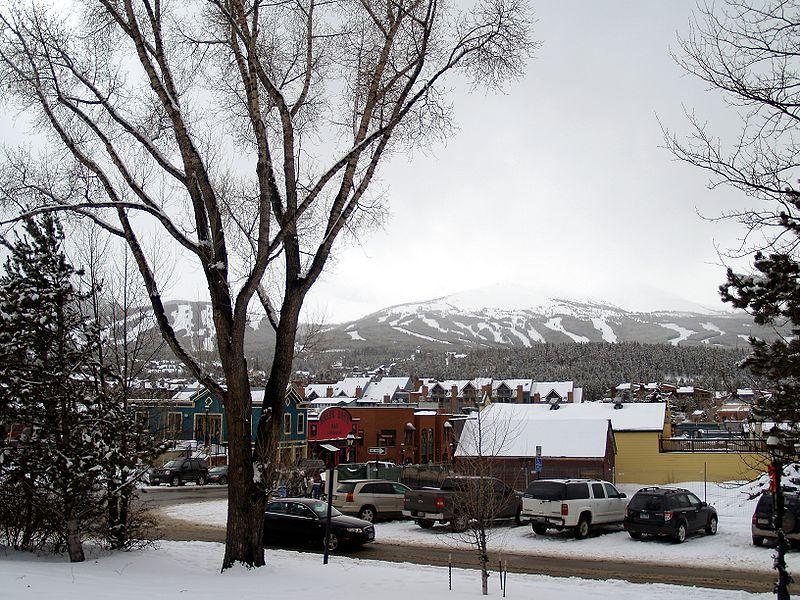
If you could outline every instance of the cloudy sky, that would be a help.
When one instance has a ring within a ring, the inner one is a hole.
[[[542,44],[529,64],[524,78],[495,93],[453,91],[454,115],[459,128],[448,141],[412,155],[395,156],[384,170],[382,184],[389,192],[391,216],[385,228],[365,236],[359,245],[343,250],[309,299],[308,306],[326,313],[328,322],[348,320],[393,304],[429,299],[485,285],[520,285],[586,292],[614,288],[636,293],[640,282],[702,304],[718,304],[716,288],[725,278],[716,247],[731,248],[743,232],[738,224],[705,221],[698,213],[713,216],[743,199],[732,189],[709,190],[705,173],[676,161],[664,147],[659,121],[672,130],[687,131],[684,110],[692,111],[720,130],[735,128],[736,120],[717,93],[707,91],[702,83],[684,74],[669,53],[679,51],[676,35],[686,34],[694,0],[644,1],[534,0],[535,36]]]

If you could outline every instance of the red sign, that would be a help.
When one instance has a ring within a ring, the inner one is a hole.
[[[769,487],[769,492],[774,493],[777,488],[777,471],[774,465],[768,465]]]
[[[319,440],[342,439],[352,432],[353,421],[349,412],[343,408],[337,407],[328,407],[321,412],[317,424],[317,433],[314,439]]]

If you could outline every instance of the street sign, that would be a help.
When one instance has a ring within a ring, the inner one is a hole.
[[[536,457],[535,460],[535,469],[534,467],[535,472],[540,473],[542,470],[542,458],[540,457]]]
[[[386,448],[382,447],[369,447],[368,449],[368,453],[370,454],[381,455],[386,454]]]

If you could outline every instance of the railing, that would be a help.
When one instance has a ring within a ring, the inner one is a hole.
[[[731,438],[659,438],[660,452],[675,452],[698,453],[708,452],[717,453],[766,453],[767,449],[764,438],[751,438],[733,437]]]

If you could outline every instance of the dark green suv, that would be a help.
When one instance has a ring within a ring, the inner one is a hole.
[[[639,539],[643,534],[669,536],[676,543],[682,543],[689,534],[702,530],[711,536],[717,533],[718,517],[715,508],[702,501],[692,492],[682,488],[649,487],[641,489],[634,494],[627,507],[624,522],[624,527],[632,538]]]

